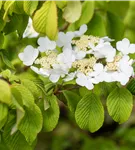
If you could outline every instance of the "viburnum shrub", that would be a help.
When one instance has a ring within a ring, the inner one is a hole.
[[[134,70],[135,62],[134,58],[135,50],[135,45],[127,38],[122,35],[125,28],[121,25],[114,29],[112,24],[117,25],[114,23],[122,24],[118,18],[115,20],[112,19],[114,14],[110,11],[106,10],[108,22],[107,24],[108,30],[104,27],[104,19],[93,9],[100,6],[103,9],[100,2],[63,1],[17,1],[0,1],[0,45],[1,66],[0,81],[0,116],[1,142],[6,150],[32,150],[35,146],[38,133],[52,131],[58,123],[60,112],[60,103],[64,104],[70,111],[77,125],[83,130],[87,130],[93,133],[102,127],[104,120],[104,113],[109,113],[113,120],[121,124],[128,120],[131,114],[133,106],[133,97],[135,93],[135,79]],[[106,1],[106,5],[110,8],[110,3]],[[117,33],[116,29],[120,30]],[[113,30],[115,32],[110,34]]]

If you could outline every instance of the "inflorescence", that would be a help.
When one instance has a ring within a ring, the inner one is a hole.
[[[83,86],[90,90],[94,88],[94,84],[97,84],[104,81],[107,82],[116,82],[114,81],[120,82],[121,85],[125,85],[129,81],[130,77],[134,76],[134,71],[132,65],[134,60],[130,59],[129,54],[135,53],[135,44],[130,44],[129,40],[125,38],[123,40],[116,43],[116,49],[110,44],[113,40],[107,37],[103,37],[101,38],[93,36],[83,35],[87,30],[87,25],[82,25],[79,30],[79,31],[63,33],[64,32],[59,32],[57,41],[52,41],[47,37],[39,37],[38,42],[39,47],[35,48],[30,45],[27,46],[22,53],[19,54],[19,58],[22,60],[24,65],[29,66],[34,72],[50,79],[54,83],[59,82],[57,81],[62,80],[65,82],[72,81],[70,80],[75,80],[78,85]]]

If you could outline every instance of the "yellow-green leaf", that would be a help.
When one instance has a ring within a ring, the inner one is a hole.
[[[77,27],[79,27],[83,24],[87,24],[92,18],[94,13],[94,1],[85,1],[82,5],[82,13],[80,19],[75,23]]]
[[[82,9],[82,6],[80,1],[69,1],[66,8],[65,9],[63,15],[63,17],[67,22],[72,23],[76,21],[80,18]]]
[[[36,31],[42,34],[48,35],[47,36],[51,39],[55,39],[57,34],[57,9],[55,1],[46,1],[39,10],[37,10],[33,18],[33,26]]]
[[[10,7],[12,6],[15,1],[15,0],[11,1],[6,1],[4,4],[4,8],[5,12],[3,17],[3,21],[4,19],[6,22],[9,11]]]
[[[34,1],[28,0],[26,1],[24,1],[23,4],[24,11],[27,13],[25,14],[32,15],[33,13],[36,9],[38,5],[38,1]]]
[[[125,88],[115,88],[109,95],[107,99],[107,107],[109,114],[113,119],[115,121],[120,123],[120,124],[128,120],[129,117],[132,111],[133,105],[133,97],[131,93]]]
[[[6,104],[0,103],[0,129],[3,127],[7,120],[8,110],[8,108]]]
[[[0,10],[2,7],[2,3],[3,5],[2,0],[0,2]]]
[[[0,102],[10,105],[11,103],[11,94],[10,87],[8,83],[2,80],[0,80]]]

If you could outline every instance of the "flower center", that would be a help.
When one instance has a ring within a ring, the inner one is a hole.
[[[116,55],[113,62],[107,62],[107,70],[110,71],[114,71],[118,70],[118,68],[117,64],[122,57],[123,56],[117,55]]]
[[[77,71],[79,71],[87,75],[88,73],[93,71],[93,67],[95,64],[97,60],[95,57],[90,57],[92,58],[81,59],[83,60],[78,60],[74,62],[73,62],[72,66],[74,66],[72,67],[77,69]]]
[[[36,60],[35,63],[36,64],[40,64],[43,69],[48,69],[52,68],[53,63],[54,64],[57,64],[57,52],[56,52],[50,51],[52,52],[48,52],[47,54],[48,55]]]
[[[87,49],[91,48],[89,47],[89,43],[94,45],[98,43],[99,42],[99,38],[97,37],[84,35],[82,36],[81,37],[79,40],[72,40],[72,44],[74,44],[78,47],[77,48],[81,49],[79,50],[87,51]]]

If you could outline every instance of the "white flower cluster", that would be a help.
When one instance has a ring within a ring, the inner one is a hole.
[[[19,57],[23,62],[26,66],[30,66],[31,69],[38,74],[43,75],[41,76],[47,77],[54,83],[58,82],[61,78],[65,82],[72,80],[75,80],[78,85],[83,86],[90,90],[94,88],[94,84],[97,84],[104,81],[107,82],[113,82],[117,81],[121,83],[121,85],[125,85],[129,80],[131,76],[134,76],[134,71],[132,66],[133,60],[127,55],[131,53],[135,53],[135,44],[130,44],[129,40],[125,38],[121,41],[117,41],[115,49],[111,44],[111,39],[107,37],[100,38],[92,36],[84,35],[87,30],[87,25],[82,25],[78,31],[72,32],[63,33],[65,32],[59,32],[57,41],[52,41],[47,37],[40,37],[38,40],[38,45],[37,50],[30,45],[25,48],[23,52],[19,54]]]

